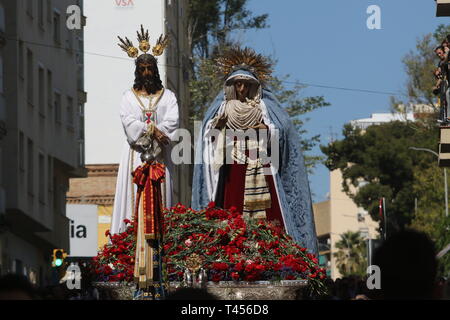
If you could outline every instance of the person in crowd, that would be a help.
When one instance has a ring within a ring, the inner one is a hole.
[[[436,70],[434,72],[436,79],[436,84],[433,89],[433,93],[439,97],[440,113],[438,122],[440,122],[443,126],[449,122],[448,117],[449,116],[448,111],[449,92],[448,79],[448,54],[445,53],[445,47],[439,45],[435,50],[436,55],[438,56],[440,60]]]
[[[0,278],[0,300],[32,300],[36,299],[36,291],[32,284],[28,280],[25,276],[14,274],[9,274]]]
[[[436,296],[437,277],[437,263],[435,250],[433,242],[423,233],[411,230],[404,230],[393,235],[385,241],[375,253],[373,264],[379,266],[381,273],[381,289],[377,290],[372,290],[376,299],[432,299],[441,298]]]

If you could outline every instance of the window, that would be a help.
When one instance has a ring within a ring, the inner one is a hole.
[[[45,203],[45,178],[45,170],[44,155],[41,153],[39,153],[39,200],[41,203]]]
[[[74,125],[74,111],[73,102],[73,98],[69,97],[67,97],[67,123],[68,127],[73,129]]]
[[[28,144],[27,155],[28,159],[27,164],[27,177],[28,193],[30,194],[34,194],[34,170],[33,151],[33,141],[29,139],[28,140]]]
[[[60,13],[56,10],[54,10],[53,15],[53,35],[54,41],[58,44],[62,43],[61,42],[61,30]]]
[[[3,60],[3,56],[0,52],[0,94],[3,94],[4,92],[4,71]]]
[[[38,25],[43,28],[44,26],[44,0],[39,0],[37,1],[38,5]]]
[[[5,12],[4,8],[2,4],[0,4],[0,31],[5,32]]]
[[[84,140],[84,106],[85,105],[81,104],[79,106],[79,115],[78,113],[79,119],[79,140]]]
[[[25,169],[24,164],[24,155],[25,157],[24,150],[24,135],[21,131],[19,134],[19,168],[20,170],[24,170]]]
[[[50,24],[52,21],[52,4],[51,0],[47,0],[46,3],[47,1],[47,20]]]
[[[33,97],[34,93],[33,86],[33,76],[34,78],[33,69],[33,54],[31,50],[27,49],[27,94],[28,102],[33,105]]]
[[[73,30],[67,30],[66,48],[66,49],[72,52],[74,45]]]
[[[23,42],[19,40],[19,52],[18,56],[19,62],[18,60],[19,71],[19,75],[23,80],[24,74],[24,51]]]
[[[24,135],[21,131],[19,134],[19,168],[20,182],[23,186],[24,181],[25,163],[25,152],[24,139]]]
[[[55,111],[55,121],[57,124],[61,124],[61,115],[62,111],[61,98],[61,94],[57,92],[55,92],[54,95],[55,99],[54,103]]]
[[[32,19],[33,17],[33,1],[35,0],[25,0],[27,1],[26,6],[26,12]]]
[[[22,261],[18,259],[14,259],[13,264],[13,272],[16,274],[20,275],[24,275],[24,267]]]
[[[45,80],[44,69],[42,65],[40,66],[39,67],[38,75],[39,77],[39,81],[38,85],[39,89],[38,88],[39,102],[39,111],[42,116],[45,116]]]
[[[52,72],[49,70],[47,70],[47,100],[50,110],[53,105],[53,93]]]
[[[53,191],[52,182],[53,184],[53,177],[52,160],[51,156],[48,156],[47,163],[48,161],[47,168],[47,176],[48,198],[48,202],[46,203],[50,204],[52,203]]]

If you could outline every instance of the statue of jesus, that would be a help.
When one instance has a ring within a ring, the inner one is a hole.
[[[167,43],[166,39],[160,38],[152,51],[153,55],[145,53],[150,49],[148,34],[142,30],[141,34],[138,33],[140,43],[139,48],[144,53],[138,56],[138,49],[134,47],[129,39],[124,40],[120,38],[121,42],[120,46],[130,57],[135,58],[135,80],[133,86],[123,94],[120,109],[120,117],[127,140],[124,144],[118,172],[115,199],[110,234],[123,232],[125,227],[124,219],[133,220],[137,187],[133,183],[132,172],[142,164],[140,155],[143,151],[140,140],[144,137],[155,142],[162,151],[156,160],[165,165],[165,177],[162,189],[163,207],[170,207],[172,203],[172,180],[173,164],[171,160],[171,142],[179,125],[179,113],[176,95],[162,85],[155,56],[161,55]]]

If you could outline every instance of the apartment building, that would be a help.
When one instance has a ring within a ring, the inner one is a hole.
[[[59,248],[69,251],[69,221],[66,215],[66,195],[70,178],[85,176],[84,161],[84,105],[87,97],[84,90],[83,29],[84,19],[81,14],[83,7],[83,0],[1,0],[0,4],[4,26],[5,43],[1,50],[2,71],[0,97],[0,122],[6,123],[6,136],[1,135],[1,167],[0,184],[5,192],[4,211],[0,231],[0,262],[2,274],[13,272],[27,275],[32,282],[46,286],[51,280],[51,259],[52,249]]]

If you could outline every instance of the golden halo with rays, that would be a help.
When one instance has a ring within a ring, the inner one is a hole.
[[[233,72],[240,69],[248,70],[256,76],[260,82],[265,82],[271,78],[272,67],[267,58],[260,54],[257,54],[253,49],[246,47],[242,48],[235,46],[223,52],[223,55],[216,59],[217,67],[216,73],[220,76],[226,78]]]

